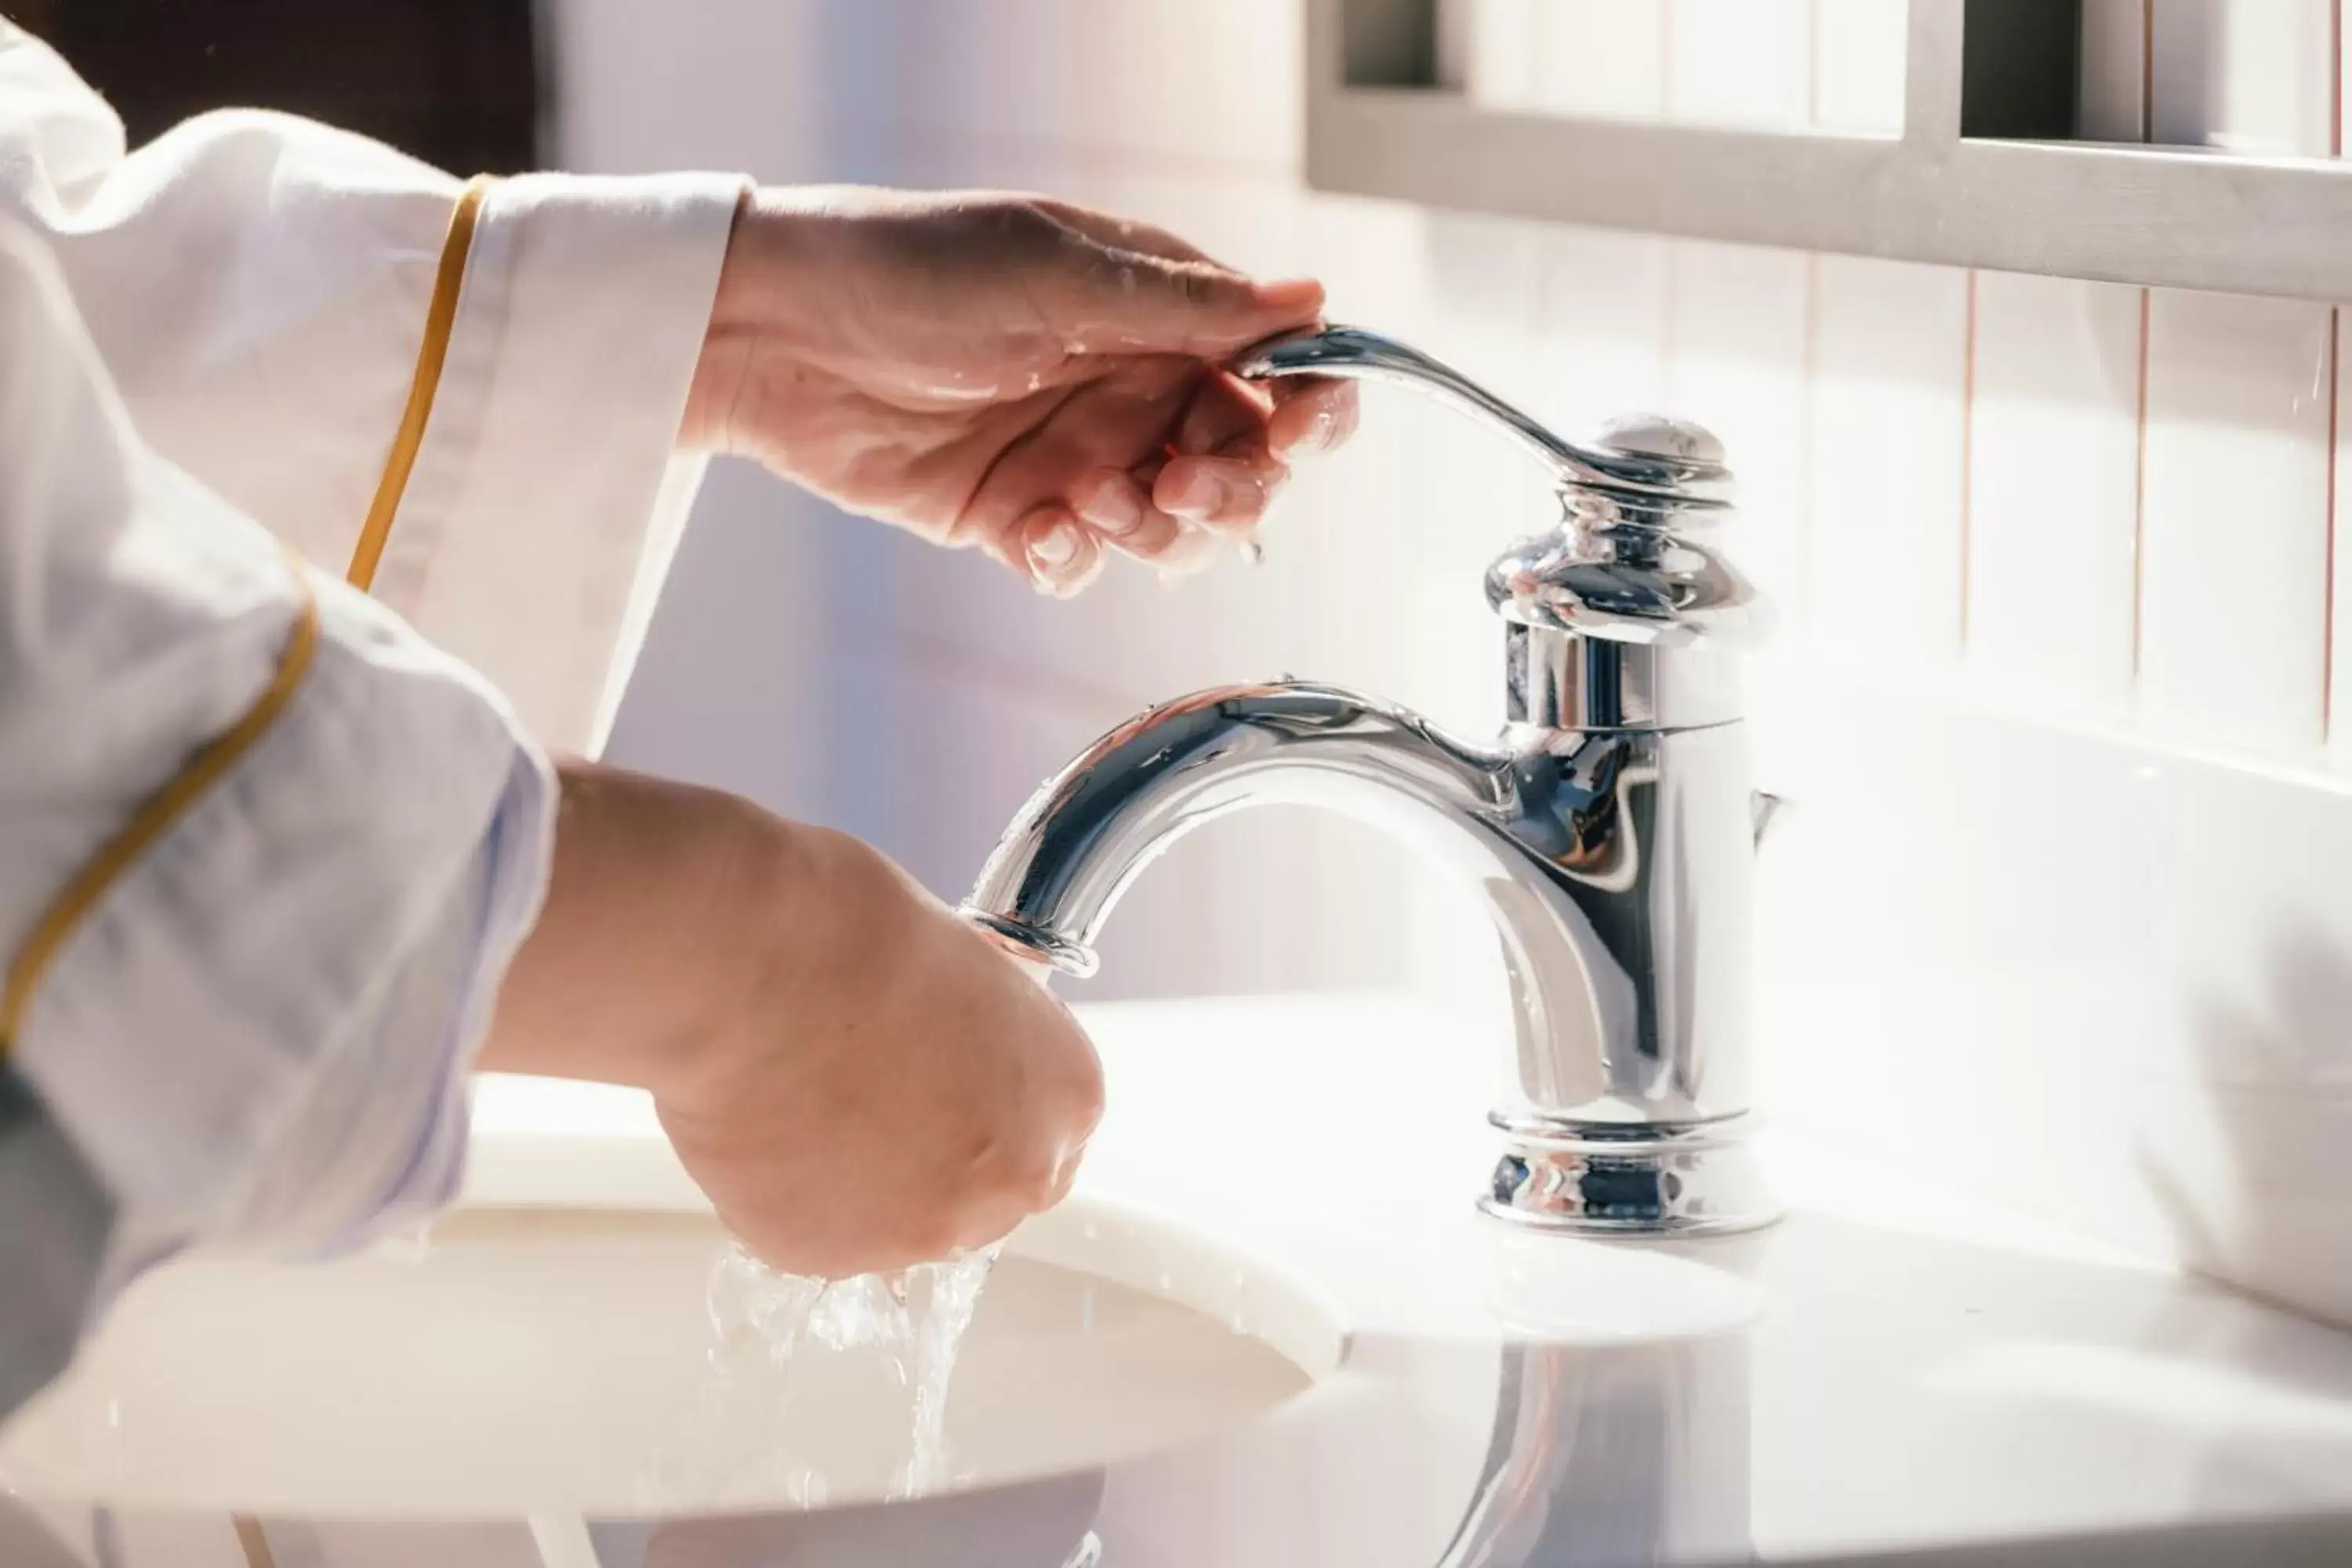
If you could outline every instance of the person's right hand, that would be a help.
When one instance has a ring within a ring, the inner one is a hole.
[[[1044,196],[989,192],[919,193],[837,187],[760,190],[747,197],[736,222],[679,437],[686,447],[744,454],[839,504],[952,547],[980,547],[1053,595],[1076,594],[1097,576],[1113,548],[1176,574],[1197,568],[1252,537],[1295,457],[1343,443],[1357,420],[1353,384],[1307,376],[1260,386],[1237,380],[1225,363],[1249,343],[1319,321],[1325,293],[1313,279],[1255,280],[1160,228]]]
[[[785,822],[731,796],[587,764],[567,766],[547,910],[509,970],[480,1067],[625,1083],[650,1089],[677,1151],[727,1226],[764,1262],[793,1272],[832,1278],[904,1266],[994,1240],[1064,1194],[1101,1109],[1101,1078],[1093,1048],[1071,1014],[1021,966],[866,846],[839,834]]]

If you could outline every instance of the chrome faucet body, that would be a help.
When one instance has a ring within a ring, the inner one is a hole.
[[[1750,869],[1761,815],[1751,793],[1737,651],[1761,630],[1757,595],[1708,542],[1729,507],[1729,477],[1712,437],[1675,420],[1620,420],[1587,447],[1567,443],[1436,362],[1370,332],[1334,329],[1276,341],[1244,357],[1244,375],[1328,374],[1400,381],[1433,392],[1525,440],[1559,475],[1565,517],[1558,529],[1513,547],[1487,574],[1487,596],[1506,623],[1507,727],[1489,748],[1453,740],[1411,712],[1349,690],[1294,681],[1212,689],[1155,708],[1118,727],[1045,786],[1018,815],[984,868],[964,912],[1006,943],[1076,974],[1093,972],[1095,940],[1119,897],[1150,860],[1196,826],[1246,807],[1275,803],[1318,805],[1382,826],[1479,889],[1496,931],[1516,1013],[1516,1094],[1492,1116],[1507,1145],[1483,1201],[1493,1212],[1535,1224],[1604,1233],[1693,1234],[1765,1224],[1774,1212],[1748,1144]]]

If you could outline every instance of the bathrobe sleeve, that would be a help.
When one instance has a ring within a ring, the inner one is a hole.
[[[192,1246],[231,1244],[299,1255],[347,1247],[454,1194],[464,1142],[463,1073],[543,889],[554,815],[547,748],[594,749],[697,476],[670,453],[741,184],[734,178],[507,181],[481,204],[430,415],[369,596],[341,583],[413,391],[458,184],[377,144],[294,119],[246,112],[205,116],[127,154],[119,121],[47,48],[0,20],[0,1415],[54,1376],[106,1302],[147,1266]]]
[[[325,569],[340,573],[352,555],[409,395],[458,180],[365,138],[282,115],[236,110],[198,116],[127,155],[121,121],[47,46],[0,19],[0,203],[46,240],[130,419],[145,443]],[[374,596],[503,690],[536,739],[560,752],[592,753],[602,746],[701,468],[671,453],[744,178],[730,174],[642,177],[521,176],[493,186],[481,210],[429,421],[373,583]]]

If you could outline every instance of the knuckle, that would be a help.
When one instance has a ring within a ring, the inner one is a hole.
[[[1077,1056],[1070,1086],[1072,1118],[1082,1133],[1090,1133],[1099,1121],[1105,1109],[1106,1087],[1104,1073],[1099,1058],[1089,1044]]]
[[[974,1163],[957,1189],[957,1202],[969,1225],[988,1215],[1011,1214],[1016,1217],[1047,1206],[1060,1179],[1069,1137],[1055,1117],[1032,1116],[1033,1124],[1017,1135],[999,1141]]]
[[[1036,1137],[1017,1152],[1011,1152],[999,1160],[984,1183],[976,1184],[973,1194],[975,1206],[994,1210],[1008,1204],[1019,1205],[1024,1210],[1035,1206],[1036,1199],[1051,1191],[1058,1175],[1060,1163],[1055,1141]]]
[[[902,1243],[922,1260],[935,1260],[944,1258],[965,1244],[971,1227],[962,1210],[955,1205],[940,1205],[936,1211],[922,1217],[907,1227]]]
[[[1019,204],[1013,231],[1024,243],[1045,254],[1068,250],[1091,251],[1093,247],[1084,234],[1056,212],[1054,204],[1042,198],[1027,198]]]
[[[945,1238],[936,1247],[933,1257],[944,1257],[958,1250],[983,1247],[1000,1239],[1018,1224],[1027,1211],[1014,1206],[1005,1199],[1000,1196],[991,1201],[973,1201],[957,1213]]]
[[[1034,1213],[1049,1206],[1054,1198],[1060,1176],[1059,1162],[1042,1161],[1025,1168],[1018,1180],[1003,1196],[1022,1214]]]

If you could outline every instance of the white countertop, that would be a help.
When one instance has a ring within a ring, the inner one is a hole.
[[[1593,1511],[1531,1561],[1564,1561],[1612,1510],[1627,1557],[1801,1561],[1868,1550],[1942,1547],[2344,1511],[2333,1561],[2352,1561],[2352,1338],[2035,1220],[1783,1138],[1769,1152],[1790,1215],[1754,1237],[1664,1246],[1521,1237],[1469,1209],[1496,1150],[1480,1121],[1484,1070],[1500,1064],[1499,1044],[1454,1039],[1454,1025],[1401,1001],[1303,999],[1112,1008],[1093,1017],[1110,1068],[1113,1110],[1089,1178],[1103,1189],[1149,1198],[1280,1253],[1333,1292],[1359,1332],[1520,1335],[1591,1347],[1548,1356],[1563,1368],[1549,1486]],[[1633,1289],[1591,1258],[1685,1262],[1688,1274]],[[1412,1251],[1452,1260],[1444,1285],[1397,1294],[1392,1279]]]

